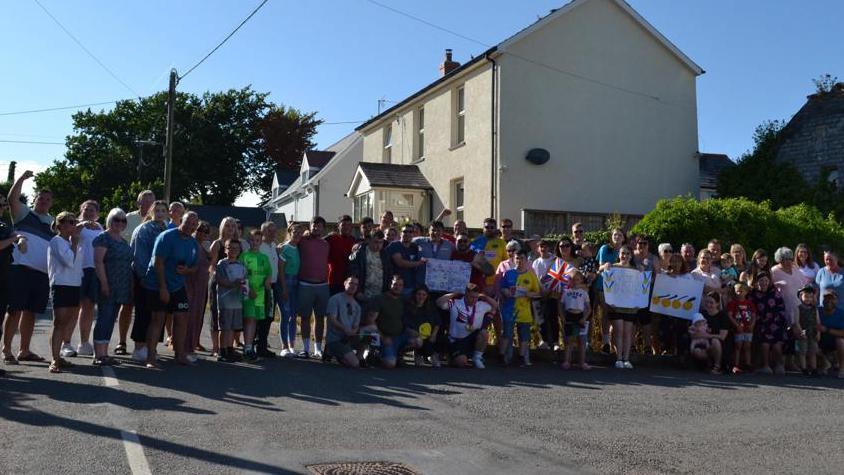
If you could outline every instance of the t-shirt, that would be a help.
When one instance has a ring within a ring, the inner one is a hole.
[[[520,273],[515,269],[507,272],[513,272],[517,273],[516,295],[515,309],[514,310],[516,323],[533,323],[534,320],[532,310],[532,298],[525,296],[529,293],[537,293],[540,291],[539,282],[535,274],[531,271],[527,271]]]
[[[83,274],[82,261],[82,257],[79,251],[74,252],[69,241],[57,235],[48,243],[48,271],[49,281],[51,286],[73,286],[77,287],[81,286]]]
[[[98,229],[90,229],[86,227],[81,230],[80,233],[79,248],[82,254],[82,263],[83,269],[93,269],[95,266],[94,262],[93,243],[94,239],[102,233],[103,233],[103,229],[98,225]]]
[[[122,234],[122,236],[127,242],[131,242],[131,240],[134,230],[142,224],[142,217],[139,211],[135,210],[126,214],[127,224]]]
[[[716,335],[720,333],[723,330],[729,331],[732,327],[726,312],[723,310],[719,310],[715,315],[710,315],[704,311],[703,314],[710,329],[710,333]]]
[[[434,243],[429,237],[419,237],[412,240],[419,248],[421,256],[427,259],[437,259],[450,260],[455,247],[453,243],[442,238],[439,244]],[[420,283],[425,282],[426,274],[426,266],[420,266],[419,281]]]
[[[482,235],[474,240],[471,244],[470,248],[477,252],[483,252],[486,259],[493,268],[497,268],[501,262],[508,259],[506,248],[506,244],[504,240],[500,238],[488,238]],[[486,286],[490,288],[495,285],[496,276],[487,276],[485,282]]]
[[[537,278],[541,280],[547,273],[556,259],[556,257],[552,255],[548,259],[540,257],[534,260],[532,264],[532,269]]]
[[[148,221],[134,230],[130,243],[133,253],[133,270],[138,278],[142,278],[146,275],[152,255],[153,249],[156,239],[165,229],[164,225],[155,221]]]
[[[486,302],[477,301],[474,306],[468,306],[463,298],[456,300],[449,300],[442,308],[450,311],[449,341],[453,341],[463,339],[476,330],[480,329],[483,323],[485,315],[489,314],[492,309]]]
[[[176,273],[176,267],[181,264],[190,267],[195,266],[198,256],[198,245],[195,239],[191,237],[183,237],[179,229],[175,228],[162,232],[155,240],[152,254],[143,283],[147,289],[155,290],[159,288],[158,276],[155,270],[155,258],[160,257],[164,258],[165,281],[168,292],[174,292],[185,286],[185,276]]]
[[[424,339],[430,337],[434,329],[441,325],[441,318],[438,309],[429,301],[419,308],[414,302],[406,302],[403,317],[403,324],[404,328],[415,332]]]
[[[834,289],[839,293],[838,308],[844,311],[844,292],[842,292],[842,285],[844,285],[844,274],[830,271],[828,267],[823,267],[818,272],[816,276],[815,281],[819,288],[820,292],[820,299],[819,303],[822,307],[824,299],[823,293],[825,289],[830,288]]]
[[[331,286],[342,286],[347,275],[348,277],[349,257],[356,242],[355,238],[351,235],[347,236],[340,234],[331,234],[326,239],[329,245],[328,264],[328,279]]]
[[[387,246],[386,251],[391,260],[395,254],[400,254],[405,261],[418,262],[422,257],[418,246],[412,242],[406,247],[402,242],[394,242]],[[403,279],[405,289],[413,289],[419,281],[423,266],[412,268],[402,268],[396,265],[394,269]]]
[[[597,256],[599,266],[608,262],[614,264],[618,262],[619,255],[619,251],[608,244],[604,244],[599,249]],[[603,281],[602,276],[599,273],[595,281],[595,286],[602,291],[603,288]]]
[[[334,295],[328,300],[326,313],[328,317],[336,317],[341,324],[350,329],[359,326],[361,318],[361,307],[354,299],[347,296],[345,292],[341,292]],[[326,322],[326,339],[328,343],[346,340],[347,336],[334,327],[331,323]]]
[[[379,331],[385,336],[393,337],[401,335],[403,328],[402,317],[404,310],[404,301],[399,297],[394,297],[388,293],[384,293],[374,298],[372,302],[370,311],[378,313],[377,324]]]
[[[784,271],[781,265],[776,265],[771,270],[771,278],[773,283],[782,295],[786,308],[786,317],[790,325],[796,321],[797,315],[797,306],[800,305],[800,300],[797,294],[800,289],[804,286],[805,278],[797,269],[796,267],[792,267],[791,274]]]
[[[250,250],[240,255],[239,259],[244,265],[247,271],[249,289],[255,293],[255,298],[246,297],[255,305],[260,308],[264,306],[266,289],[264,284],[267,278],[271,273],[269,260],[263,253]]]
[[[53,220],[49,214],[43,215],[38,215],[25,206],[21,206],[21,210],[15,217],[15,229],[17,233],[27,238],[26,253],[21,253],[16,245],[12,251],[13,265],[22,265],[44,273],[48,273],[48,249],[50,241],[54,235],[50,226]]]
[[[279,256],[276,245],[275,243],[270,243],[262,242],[259,248],[260,252],[267,257],[269,264],[271,268],[271,283],[275,283],[278,282],[278,270]]]
[[[722,288],[720,276],[720,271],[717,272],[712,269],[708,272],[703,271],[701,268],[697,268],[691,271],[691,275],[697,280],[703,282],[705,286],[716,289]]]
[[[801,303],[798,308],[798,312],[799,324],[802,330],[804,330],[808,338],[814,339],[817,331],[817,317],[819,309],[813,305],[804,305]]]
[[[563,303],[563,307],[566,312],[579,313],[585,312],[590,303],[589,294],[587,289],[574,288],[570,288],[565,290],[561,297]]]
[[[300,264],[299,275],[300,283],[322,284],[328,282],[328,258],[330,248],[328,242],[320,237],[310,237],[301,239],[298,245],[301,263]]]
[[[502,316],[502,319],[512,322],[515,318],[515,297],[507,297],[502,294],[498,294],[501,302],[500,307],[500,312]],[[518,283],[518,272],[514,270],[505,272],[498,281],[498,285],[499,289],[508,289],[515,288]]]
[[[821,322],[823,326],[831,329],[844,330],[844,310],[837,308],[830,314],[826,314],[823,309],[819,309]]]
[[[219,279],[223,279],[229,282],[233,282],[237,280],[245,280],[247,276],[247,271],[245,266],[239,261],[230,261],[227,259],[220,259],[216,266],[216,274],[218,281],[217,293],[218,305],[219,309],[232,310],[241,309],[243,305],[243,296],[241,286],[227,287],[219,285]]]
[[[817,274],[819,270],[819,267],[817,263],[812,263],[812,266],[798,267],[798,270],[803,274],[806,279],[805,282],[808,283],[814,283]]]
[[[286,276],[298,276],[300,269],[300,264],[301,262],[298,247],[288,243],[283,245],[279,256],[281,260],[285,262],[285,266],[284,271]]]
[[[748,333],[751,331],[750,327],[753,311],[753,305],[751,301],[746,299],[747,300],[734,300],[728,303],[727,307],[729,314],[736,322],[738,326],[737,333]]]
[[[92,248],[105,248],[103,263],[109,289],[109,294],[107,298],[100,293],[98,302],[106,302],[118,304],[131,303],[133,281],[131,267],[133,257],[131,249],[127,242],[121,237],[117,239],[113,238],[109,233],[104,232],[95,237],[92,243]]]

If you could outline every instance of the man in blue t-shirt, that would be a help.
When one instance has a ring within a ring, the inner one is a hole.
[[[401,276],[404,283],[402,294],[402,298],[407,298],[413,291],[418,283],[425,283],[421,281],[421,272],[427,261],[426,259],[422,258],[421,252],[418,246],[412,242],[413,234],[413,227],[409,224],[402,227],[401,240],[390,244],[386,249],[387,254],[393,262],[396,272]]]
[[[153,249],[153,256],[149,263],[147,273],[142,282],[151,314],[151,318],[147,333],[147,341],[148,353],[146,367],[157,368],[156,355],[156,347],[159,340],[166,313],[173,313],[173,345],[177,362],[183,365],[192,364],[183,351],[187,325],[188,300],[185,284],[185,276],[195,272],[198,253],[198,246],[193,236],[199,223],[198,215],[194,212],[187,212],[178,228],[166,230],[156,237]]]

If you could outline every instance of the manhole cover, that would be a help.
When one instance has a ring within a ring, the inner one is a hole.
[[[419,473],[408,466],[400,463],[376,461],[370,462],[352,462],[328,463],[311,465],[307,466],[311,473],[315,475],[419,475]]]

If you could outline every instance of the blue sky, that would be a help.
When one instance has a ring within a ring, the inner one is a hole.
[[[378,99],[400,100],[435,79],[444,48],[454,48],[455,59],[462,62],[485,47],[411,20],[363,0],[272,0],[213,56],[180,83],[179,90],[198,93],[252,85],[256,90],[272,92],[272,100],[307,111],[316,111],[325,122],[363,121],[376,113]],[[167,73],[172,66],[182,73],[215,46],[260,2],[256,1],[190,0],[172,1],[40,0],[42,4],[129,88],[112,77],[67,36],[33,0],[0,0],[0,35],[2,70],[0,77],[0,113],[100,102],[149,94],[167,87]],[[768,119],[790,119],[813,90],[812,79],[826,72],[844,79],[844,59],[840,47],[840,19],[844,17],[844,2],[833,0],[792,1],[780,0],[627,0],[638,12],[707,71],[698,80],[699,140],[701,151],[726,153],[734,159],[751,147],[754,127]],[[565,0],[378,0],[487,44],[494,44],[565,3]],[[0,116],[0,140],[63,142],[72,131],[71,110],[45,113]],[[16,159],[23,167],[41,169],[63,156],[64,146],[0,143],[0,176],[5,176],[8,162]],[[353,129],[354,124],[322,126],[317,139],[319,147],[326,147]],[[253,196],[240,201],[254,202]]]

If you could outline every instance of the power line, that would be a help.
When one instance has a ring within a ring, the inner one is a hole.
[[[0,139],[0,143],[28,144],[51,145],[66,145],[66,142],[57,142],[35,141],[13,140],[6,140]]]
[[[267,0],[263,0],[240,24],[215,47],[198,62],[190,68],[182,75],[177,78],[180,80],[184,78],[200,65],[222,46],[247,22],[269,1]]]
[[[389,10],[395,13],[426,25],[436,29],[450,34],[466,40],[472,42],[476,43],[487,48],[492,46],[481,41],[433,23],[429,21],[411,14],[374,0],[365,0],[370,3],[382,8]]]
[[[123,100],[135,100],[133,99],[119,99],[115,100],[95,103],[81,104],[77,105],[46,108],[7,112],[0,112],[0,116],[7,116],[47,112],[77,109],[88,107],[113,104]]]
[[[117,81],[121,84],[136,97],[142,97],[134,89],[121,79],[101,61],[72,34],[39,0],[34,0],[37,5],[85,52],[102,68]]]

